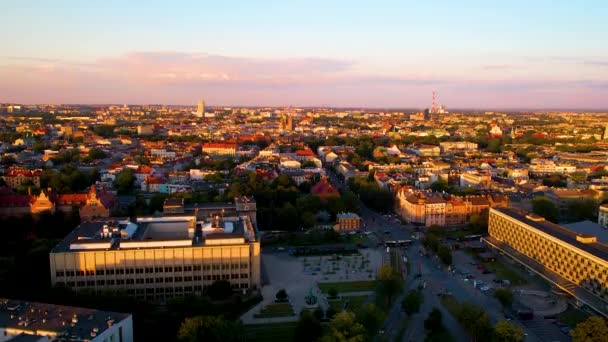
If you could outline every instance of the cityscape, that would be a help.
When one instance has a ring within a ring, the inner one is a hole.
[[[608,5],[598,1],[489,4],[476,1],[401,3],[235,1],[223,4],[138,2],[88,4],[64,0],[53,3],[1,3],[0,37],[17,44],[0,52],[0,313],[0,342],[260,341],[334,342],[351,341],[606,341],[608,332],[608,51],[606,47]]]

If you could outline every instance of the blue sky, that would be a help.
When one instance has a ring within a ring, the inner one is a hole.
[[[579,108],[608,107],[608,2],[604,1],[302,1],[121,1],[23,1],[0,2],[0,40],[5,43],[0,55],[0,101],[28,102],[127,103],[195,103],[197,97],[205,97],[210,104],[251,105],[321,105],[387,107],[427,107],[432,89],[448,107],[543,108],[552,107]]]

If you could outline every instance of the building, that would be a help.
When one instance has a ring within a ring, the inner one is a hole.
[[[604,228],[608,228],[608,204],[603,204],[599,206],[598,220],[598,224],[599,224]]]
[[[83,308],[8,299],[0,299],[0,340],[4,342],[39,341],[37,342],[58,341],[91,342],[133,342],[133,322],[131,314],[104,311]]]
[[[205,113],[205,103],[203,99],[200,99],[198,102],[197,110],[196,115],[198,117],[203,117]]]
[[[403,220],[413,224],[423,225],[429,227],[434,225],[443,227],[458,226],[468,224],[471,215],[480,214],[485,210],[492,207],[509,207],[508,195],[485,195],[460,197],[443,193],[427,191],[419,191],[402,189],[397,192],[396,201],[397,211]]]
[[[31,186],[36,188],[40,188],[40,176],[43,171],[39,169],[35,170],[29,170],[18,168],[11,167],[7,172],[2,178],[10,189],[15,189],[23,185],[26,186]]]
[[[492,208],[489,214],[488,237],[483,240],[490,246],[499,250],[533,271],[539,274],[561,290],[575,297],[579,303],[584,303],[604,315],[608,315],[608,231],[600,229],[594,230],[595,234],[589,234],[588,230],[583,231],[576,225],[565,227],[552,223],[537,215],[527,213],[513,209]]]
[[[226,143],[211,142],[203,144],[202,152],[210,155],[223,156],[233,156],[236,154],[237,144],[235,143]]]
[[[279,130],[283,131],[287,131],[291,132],[295,130],[295,123],[291,114],[285,113],[281,115],[279,126]]]
[[[75,209],[79,211],[80,219],[90,219],[110,216],[110,212],[117,204],[117,197],[110,193],[105,191],[99,191],[92,185],[88,193],[58,194],[48,191],[41,191],[39,195],[6,195],[0,196],[0,217],[19,216],[29,214],[39,214],[46,211],[53,213],[58,210],[68,213]]]
[[[598,201],[601,195],[600,191],[588,189],[584,190],[576,189],[568,189],[552,188],[545,192],[546,197],[553,202],[559,211],[560,220],[569,220],[569,208],[572,203],[583,200]]]
[[[339,232],[344,232],[357,231],[361,229],[361,219],[356,213],[352,213],[343,213],[337,214],[337,223],[335,226],[335,230]]]
[[[460,175],[460,180],[459,184],[461,188],[467,187],[482,188],[488,188],[492,180],[490,172],[486,172],[480,171],[482,172],[465,172]]]
[[[246,291],[260,289],[260,244],[254,224],[247,216],[219,216],[205,217],[193,215],[139,218],[135,221],[125,220],[114,221],[108,220],[82,223],[50,252],[51,279],[53,286],[65,286],[74,290],[125,290],[127,294],[142,299],[157,302],[164,302],[172,298],[190,295],[200,295],[215,281],[228,280],[234,290]]]
[[[454,152],[475,151],[478,149],[478,144],[473,142],[461,141],[451,141],[447,142],[440,142],[440,148],[442,153]]]
[[[137,128],[137,134],[140,135],[152,135],[154,132],[154,125],[138,125]]]

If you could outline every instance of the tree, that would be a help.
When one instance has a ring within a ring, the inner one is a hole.
[[[133,169],[127,168],[120,172],[116,178],[115,183],[118,193],[122,194],[126,194],[130,193],[134,190],[134,186],[136,179]]]
[[[288,296],[288,295],[285,289],[281,289],[276,293],[276,297],[277,301],[283,302],[287,300]]]
[[[471,337],[474,341],[487,341],[492,337],[493,329],[492,325],[488,316],[482,308],[474,304],[467,302],[461,303],[461,305],[456,315],[458,322],[462,325],[464,329]]]
[[[427,318],[424,322],[425,329],[430,332],[435,333],[443,330],[444,328],[442,322],[442,315],[441,311],[437,308],[435,307],[429,314]]]
[[[362,325],[367,330],[368,337],[370,341],[374,335],[380,327],[384,319],[384,315],[380,309],[376,305],[372,304],[366,304],[356,311],[355,315],[356,317],[356,321]]]
[[[210,285],[207,290],[207,295],[213,300],[218,300],[216,301],[228,299],[233,293],[230,282],[223,280],[217,280]]]
[[[107,157],[107,153],[100,149],[94,148],[93,148],[89,150],[88,157],[89,157],[94,160],[101,159],[103,159]]]
[[[192,342],[205,341],[207,342],[244,341],[243,336],[243,329],[241,324],[226,320],[226,319],[221,316],[198,316],[191,318],[186,318],[184,322],[181,325],[178,332],[178,340],[181,342]]]
[[[437,192],[441,192],[445,191],[446,193],[449,189],[449,187],[448,183],[442,180],[438,180],[430,185],[430,189]]]
[[[596,215],[596,211],[598,206],[597,202],[593,199],[580,199],[569,201],[567,207],[568,217],[576,221],[589,220],[595,220]]]
[[[328,294],[330,298],[336,298],[338,295],[338,291],[333,287],[328,290]]]
[[[399,273],[395,270],[389,265],[385,264],[386,265],[381,266],[378,272],[378,291],[381,296],[385,298],[389,306],[392,304],[392,300],[396,294],[400,292],[402,288],[402,282]]]
[[[330,325],[328,334],[325,335],[322,340],[324,342],[341,342],[345,341],[352,342],[363,342],[367,340],[367,335],[364,326],[356,321],[355,316],[352,312],[344,311],[335,316]]]
[[[404,311],[409,315],[419,312],[420,307],[423,301],[423,297],[421,292],[416,290],[410,290],[407,294],[403,299],[401,304]]]
[[[432,234],[426,234],[426,235],[422,242],[423,242],[424,247],[429,249],[434,252],[438,251],[439,246],[440,244],[439,239],[436,235]]]
[[[539,196],[532,199],[532,210],[535,214],[539,215],[552,222],[557,222],[559,215],[559,211],[556,205],[550,200],[546,197],[542,196]]]
[[[326,309],[325,314],[325,315],[328,319],[332,319],[337,313],[336,310],[335,310],[330,306]]]
[[[446,265],[451,265],[452,263],[452,256],[450,248],[445,245],[441,244],[438,249],[437,254],[441,261]]]
[[[477,214],[478,213],[470,215],[469,226],[475,234],[482,234],[484,235],[488,233],[488,224],[489,210],[486,209],[481,212]]]
[[[304,342],[315,341],[322,337],[323,333],[323,329],[320,320],[315,317],[310,311],[306,310],[301,310],[300,317],[296,325],[294,335],[294,341],[299,342]]]
[[[503,307],[504,308],[508,308],[512,305],[513,299],[513,294],[511,289],[509,288],[499,288],[495,290],[494,297],[500,302]]]
[[[608,326],[605,319],[602,317],[596,316],[592,316],[577,325],[570,333],[573,339],[573,342],[602,341],[606,341],[608,338]]]
[[[509,322],[505,321],[500,321],[496,323],[494,329],[494,333],[492,341],[497,342],[521,342],[524,338],[524,334],[523,330],[519,327]]]

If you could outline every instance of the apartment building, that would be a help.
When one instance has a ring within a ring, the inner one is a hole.
[[[488,188],[492,180],[490,172],[465,172],[460,175],[460,187]]]
[[[237,144],[235,143],[224,143],[211,142],[203,144],[202,152],[210,155],[233,156],[236,154]]]
[[[39,169],[35,170],[30,170],[19,168],[10,168],[7,172],[2,178],[7,185],[10,189],[15,189],[22,185],[30,185],[36,188],[40,188],[40,176],[43,171]]]
[[[499,208],[491,208],[489,215],[489,237],[484,239],[488,245],[498,249],[542,276],[564,291],[603,314],[608,313],[608,232],[600,229],[592,231],[582,229],[581,225],[569,225],[568,228],[552,223],[537,215],[531,214],[513,209]]]
[[[356,213],[352,213],[343,213],[337,214],[337,223],[334,229],[339,232],[344,232],[357,231],[361,229],[361,219]]]
[[[260,288],[260,244],[254,222],[249,209],[255,210],[255,202],[236,202],[236,215],[219,207],[195,209],[193,214],[159,217],[144,217],[133,220],[105,220],[82,223],[51,251],[50,258],[52,284],[63,286],[76,290],[86,289],[96,291],[108,289],[124,290],[130,295],[150,301],[163,302],[169,299],[193,294],[200,295],[216,280],[228,280],[235,290],[246,291]]]

